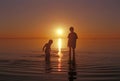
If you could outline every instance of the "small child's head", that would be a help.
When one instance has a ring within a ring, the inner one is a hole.
[[[74,32],[74,28],[72,27],[71,27],[68,29],[72,32]]]
[[[52,44],[53,42],[53,40],[49,40],[49,42],[47,43]]]

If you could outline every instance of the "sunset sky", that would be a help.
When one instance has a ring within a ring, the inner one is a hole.
[[[115,36],[119,36],[120,34],[120,0],[0,0],[0,37],[52,37],[56,37],[55,30],[56,32],[57,28],[61,28],[65,31],[64,36],[69,32],[68,30],[70,26],[74,26],[75,27],[75,31],[81,36],[87,36],[91,35],[100,36],[107,35],[111,36],[111,35]]]

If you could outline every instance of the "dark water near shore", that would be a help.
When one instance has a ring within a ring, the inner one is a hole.
[[[64,56],[60,57],[58,56],[58,52],[56,48],[57,46],[57,39],[55,39],[52,48],[53,49],[51,55],[51,62],[48,64],[45,63],[44,58],[44,54],[42,51],[42,46],[48,41],[45,39],[0,39],[0,81],[69,81],[68,79],[69,75],[68,74],[69,70],[68,57],[68,51],[66,47],[66,42],[64,38],[63,41],[63,47],[65,47],[66,48],[62,49],[62,54],[60,54]],[[78,78],[73,81],[120,81],[120,40],[116,39],[101,39],[103,40],[82,39],[77,42],[76,57],[76,67],[75,67],[77,75],[75,76]]]

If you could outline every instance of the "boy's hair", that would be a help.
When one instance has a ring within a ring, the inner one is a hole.
[[[69,29],[70,31],[75,29],[74,28],[74,27],[71,26]]]

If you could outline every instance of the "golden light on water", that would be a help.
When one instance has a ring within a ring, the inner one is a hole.
[[[58,53],[59,58],[58,56],[58,71],[63,71],[61,70],[62,66],[62,54],[60,50]]]
[[[58,53],[59,58],[58,59],[58,71],[63,71],[61,70],[62,66],[62,56],[63,56],[60,50]]]
[[[60,37],[58,40],[58,57],[59,55],[58,62],[58,71],[61,71],[61,67],[62,57],[63,56],[62,53],[62,49],[61,51],[62,45],[62,39]]]
[[[58,57],[59,55],[58,60],[58,71],[61,71],[62,58],[63,54],[62,56],[62,49],[61,51],[62,47],[62,39],[60,37],[62,36],[63,32],[63,30],[62,29],[58,29],[57,32],[59,37],[58,40]]]
[[[58,40],[58,51],[61,52],[62,44],[62,39],[60,37]]]

